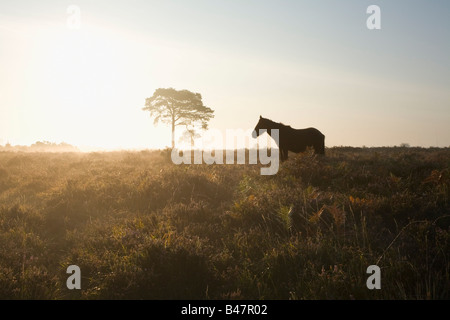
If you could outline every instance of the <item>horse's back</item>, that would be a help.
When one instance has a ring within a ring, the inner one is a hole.
[[[311,137],[324,137],[323,133],[321,132],[317,129],[313,127],[309,127],[309,128],[302,129],[298,129],[296,130],[298,134],[303,135],[305,135]]]
[[[293,129],[289,134],[284,137],[283,145],[287,147],[290,151],[297,152],[301,152],[305,151],[308,146],[314,147],[317,153],[324,153],[324,141],[325,137],[317,128],[309,127],[311,128],[299,129]]]

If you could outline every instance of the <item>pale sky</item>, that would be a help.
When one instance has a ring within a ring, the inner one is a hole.
[[[372,0],[321,1],[205,0],[128,1],[80,0],[1,0],[0,5],[0,144],[29,145],[37,141],[66,142],[74,145],[108,148],[162,148],[170,145],[170,127],[162,124],[155,128],[147,112],[141,110],[145,101],[158,88],[172,87],[202,93],[204,104],[215,110],[215,116],[209,127],[222,130],[234,128],[253,129],[260,115],[296,128],[316,127],[326,134],[326,146],[391,146],[407,143],[413,146],[450,146],[450,0],[423,1],[403,0],[390,1]],[[381,30],[369,30],[366,25],[368,5],[377,4],[381,10]],[[71,16],[67,11],[71,4],[80,8],[80,29],[70,29],[67,22]]]

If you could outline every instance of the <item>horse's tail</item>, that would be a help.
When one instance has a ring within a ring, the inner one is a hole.
[[[325,153],[325,135],[321,134],[320,133],[319,143],[318,141],[317,148],[317,153],[320,154],[324,155]]]

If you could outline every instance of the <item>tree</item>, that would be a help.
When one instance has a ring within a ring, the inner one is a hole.
[[[156,89],[152,97],[146,99],[145,106],[142,110],[150,112],[150,116],[154,118],[154,123],[155,125],[161,122],[171,125],[172,131],[172,148],[175,148],[175,126],[184,126],[191,129],[199,125],[203,129],[207,129],[209,120],[214,117],[213,110],[203,104],[201,94],[192,92],[187,90],[176,90],[172,88],[160,88]]]
[[[198,134],[194,128],[186,128],[179,140],[181,142],[186,142],[190,144],[190,145],[192,149],[195,145],[195,139],[202,137],[200,136],[202,135]]]

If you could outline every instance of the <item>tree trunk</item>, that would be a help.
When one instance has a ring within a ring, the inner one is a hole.
[[[175,130],[175,119],[173,115],[172,118],[172,149],[176,148],[175,147],[175,136],[174,138]]]

